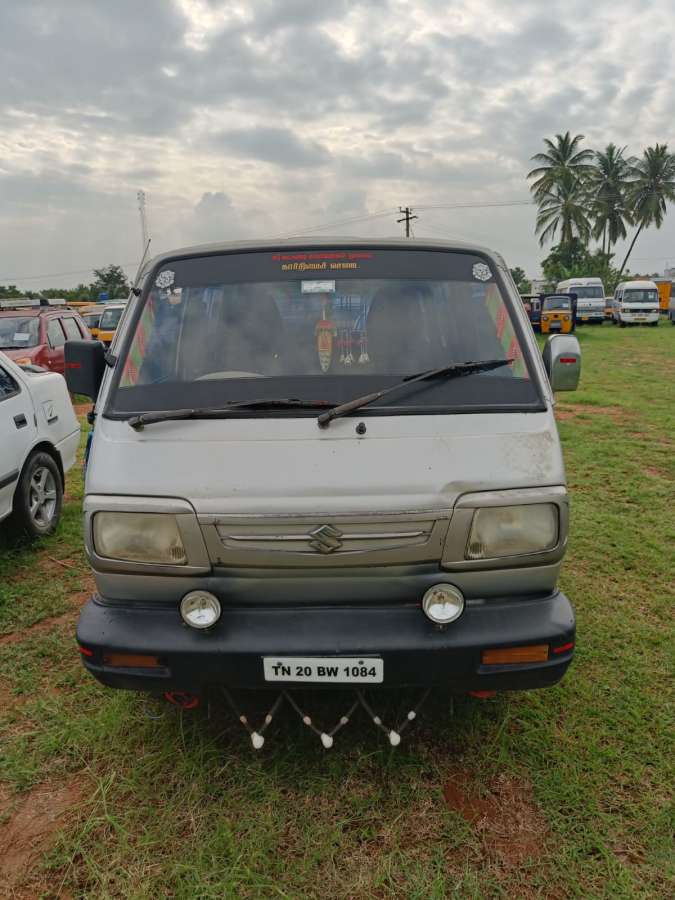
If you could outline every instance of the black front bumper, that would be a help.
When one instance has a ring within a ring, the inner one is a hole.
[[[575,641],[575,614],[567,597],[559,592],[543,598],[476,601],[469,603],[459,619],[440,631],[424,615],[418,605],[224,609],[221,619],[210,632],[198,632],[182,624],[177,608],[107,605],[95,597],[82,610],[76,634],[86,668],[101,682],[109,687],[156,692],[179,690],[197,692],[219,685],[236,688],[279,688],[279,683],[264,682],[262,656],[381,656],[384,667],[383,687],[439,685],[460,692],[483,690],[514,690],[544,687],[560,681],[572,659],[573,650],[554,651]],[[549,644],[549,660],[537,663],[495,666],[481,665],[481,650],[532,644]],[[155,654],[163,665],[154,669],[112,667],[103,661],[109,653]]]

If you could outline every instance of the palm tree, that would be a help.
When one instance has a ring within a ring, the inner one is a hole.
[[[529,172],[526,178],[534,180],[530,189],[535,199],[539,202],[561,178],[562,174],[567,172],[573,174],[580,182],[584,183],[592,171],[594,154],[591,149],[578,149],[585,136],[577,133],[573,138],[568,130],[564,135],[556,134],[554,141],[544,138],[547,152],[534,154],[532,160],[541,164]]]
[[[543,246],[548,240],[553,241],[560,229],[560,243],[570,246],[574,237],[578,238],[585,244],[589,239],[591,227],[588,215],[586,187],[573,171],[561,170],[549,188],[541,191],[539,199],[539,211],[537,216],[535,232],[540,235],[540,245]]]
[[[644,150],[642,159],[635,161],[630,168],[630,182],[628,190],[628,201],[634,222],[639,225],[618,274],[622,274],[638,237],[644,228],[654,224],[658,230],[661,226],[667,209],[667,201],[675,202],[675,155],[668,152],[667,145],[657,144]]]
[[[624,155],[626,147],[619,149],[611,142],[603,152],[595,151],[595,163],[588,176],[589,189],[593,197],[593,237],[598,241],[602,236],[602,253],[610,253],[613,245],[627,236],[626,223],[632,224],[631,216],[626,197],[631,166],[637,161],[632,158],[626,159]]]

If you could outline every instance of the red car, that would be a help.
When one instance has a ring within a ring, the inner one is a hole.
[[[65,373],[64,347],[66,340],[92,340],[92,336],[80,315],[63,301],[40,299],[31,300],[20,298],[13,300],[0,300],[0,349],[19,365],[37,365],[61,374]]]

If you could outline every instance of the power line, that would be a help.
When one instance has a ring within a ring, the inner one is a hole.
[[[436,209],[452,210],[459,209],[502,208],[524,206],[540,206],[539,201],[534,199],[522,200],[492,201],[484,202],[470,202],[450,204],[442,204],[424,205],[416,204],[415,208],[420,211]],[[602,193],[587,199],[604,201],[611,200],[626,200],[626,196],[620,193],[614,194]],[[645,197],[657,194],[659,192],[653,191],[640,194]]]
[[[340,226],[348,224],[352,224],[389,216],[396,211],[394,207],[389,209],[367,215],[354,217],[342,220],[304,228],[290,232],[272,236],[279,239],[298,236],[312,232]]]
[[[373,213],[308,227],[286,233],[274,235],[269,239],[282,239],[294,237],[301,237],[306,234],[344,225],[360,223],[390,216],[397,211],[395,207]],[[415,209],[419,211],[439,209],[440,210],[454,210],[515,207],[539,205],[535,199],[525,200],[473,202],[449,204],[416,205]],[[0,282],[12,283],[87,274],[93,271],[94,267],[83,269],[24,276],[12,276],[0,275]],[[406,234],[410,237],[410,222],[418,216],[411,215],[413,207],[399,208],[397,212],[404,213],[404,217],[399,222],[406,221]],[[450,237],[425,219],[425,227],[446,237]],[[138,266],[137,262],[120,264],[123,269],[134,269]],[[601,199],[626,199],[621,195],[602,195]],[[632,257],[637,260],[662,259],[661,255],[651,257]]]
[[[449,204],[417,205],[415,208],[421,211],[436,209],[470,209],[489,208],[508,207],[536,205],[534,200],[521,200],[517,201],[479,202]]]
[[[417,226],[423,229],[431,231],[447,239],[463,241],[468,240],[473,241],[477,241],[481,243],[490,243],[484,236],[476,236],[470,232],[465,232],[462,234],[451,234],[443,227],[439,227],[437,223],[430,222],[426,216],[423,221]]]

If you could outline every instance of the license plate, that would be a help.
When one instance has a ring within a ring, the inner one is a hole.
[[[379,658],[365,657],[263,657],[264,679],[268,682],[322,683],[349,684],[383,683],[383,660]]]
[[[587,316],[581,316],[581,321],[588,321],[589,317]]]

